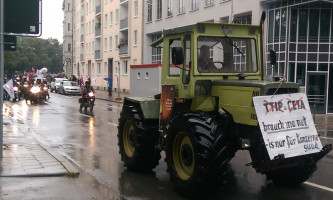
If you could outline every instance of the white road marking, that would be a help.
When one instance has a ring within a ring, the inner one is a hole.
[[[110,123],[112,122],[106,122],[109,124],[117,127],[118,125],[119,124]]]
[[[310,186],[311,186],[324,190],[331,192],[333,192],[333,189],[328,187],[322,186],[314,183],[308,182],[304,182],[304,184],[306,184]]]
[[[320,138],[329,140],[333,140],[333,138],[327,137],[323,137],[321,136]]]

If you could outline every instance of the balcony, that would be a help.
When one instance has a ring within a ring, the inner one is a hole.
[[[99,50],[95,50],[95,59],[101,59],[101,51]]]
[[[96,5],[95,15],[96,14],[102,13],[101,12],[101,5]]]
[[[84,41],[84,34],[81,34],[80,42],[83,43]]]
[[[84,16],[85,15],[81,16],[81,24],[84,23]]]
[[[80,61],[83,62],[84,62],[84,54],[80,54]]]
[[[120,22],[120,30],[127,29],[128,29],[128,18],[123,18],[125,19],[121,19]]]
[[[126,44],[127,45],[123,45],[119,46],[119,54],[128,54],[128,45]]]

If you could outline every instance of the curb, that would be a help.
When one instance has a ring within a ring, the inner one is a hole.
[[[59,161],[68,172],[69,173],[77,175],[79,175],[79,171],[66,159],[58,153],[50,148],[42,144],[38,144],[46,151],[57,160]]]

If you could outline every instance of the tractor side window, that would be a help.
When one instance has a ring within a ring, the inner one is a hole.
[[[183,72],[183,84],[188,84],[190,80],[190,76],[191,62],[191,36],[189,35],[188,34],[185,38],[185,68]]]
[[[212,82],[211,80],[197,80],[195,84],[195,96],[209,96],[211,94]]]
[[[169,76],[180,76],[180,71],[183,66],[183,64],[172,64],[172,59],[173,61],[172,54],[173,56],[172,51],[178,48],[181,48],[181,39],[179,38],[175,39],[170,39],[169,42]]]

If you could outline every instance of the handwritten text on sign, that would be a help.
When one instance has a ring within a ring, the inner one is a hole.
[[[257,115],[258,120],[263,137],[270,159],[272,159],[280,154],[284,154],[285,158],[319,152],[322,148],[322,145],[315,127],[312,117],[306,94],[300,93],[294,93],[292,94],[286,94],[271,96],[262,96],[254,97],[253,100]]]

